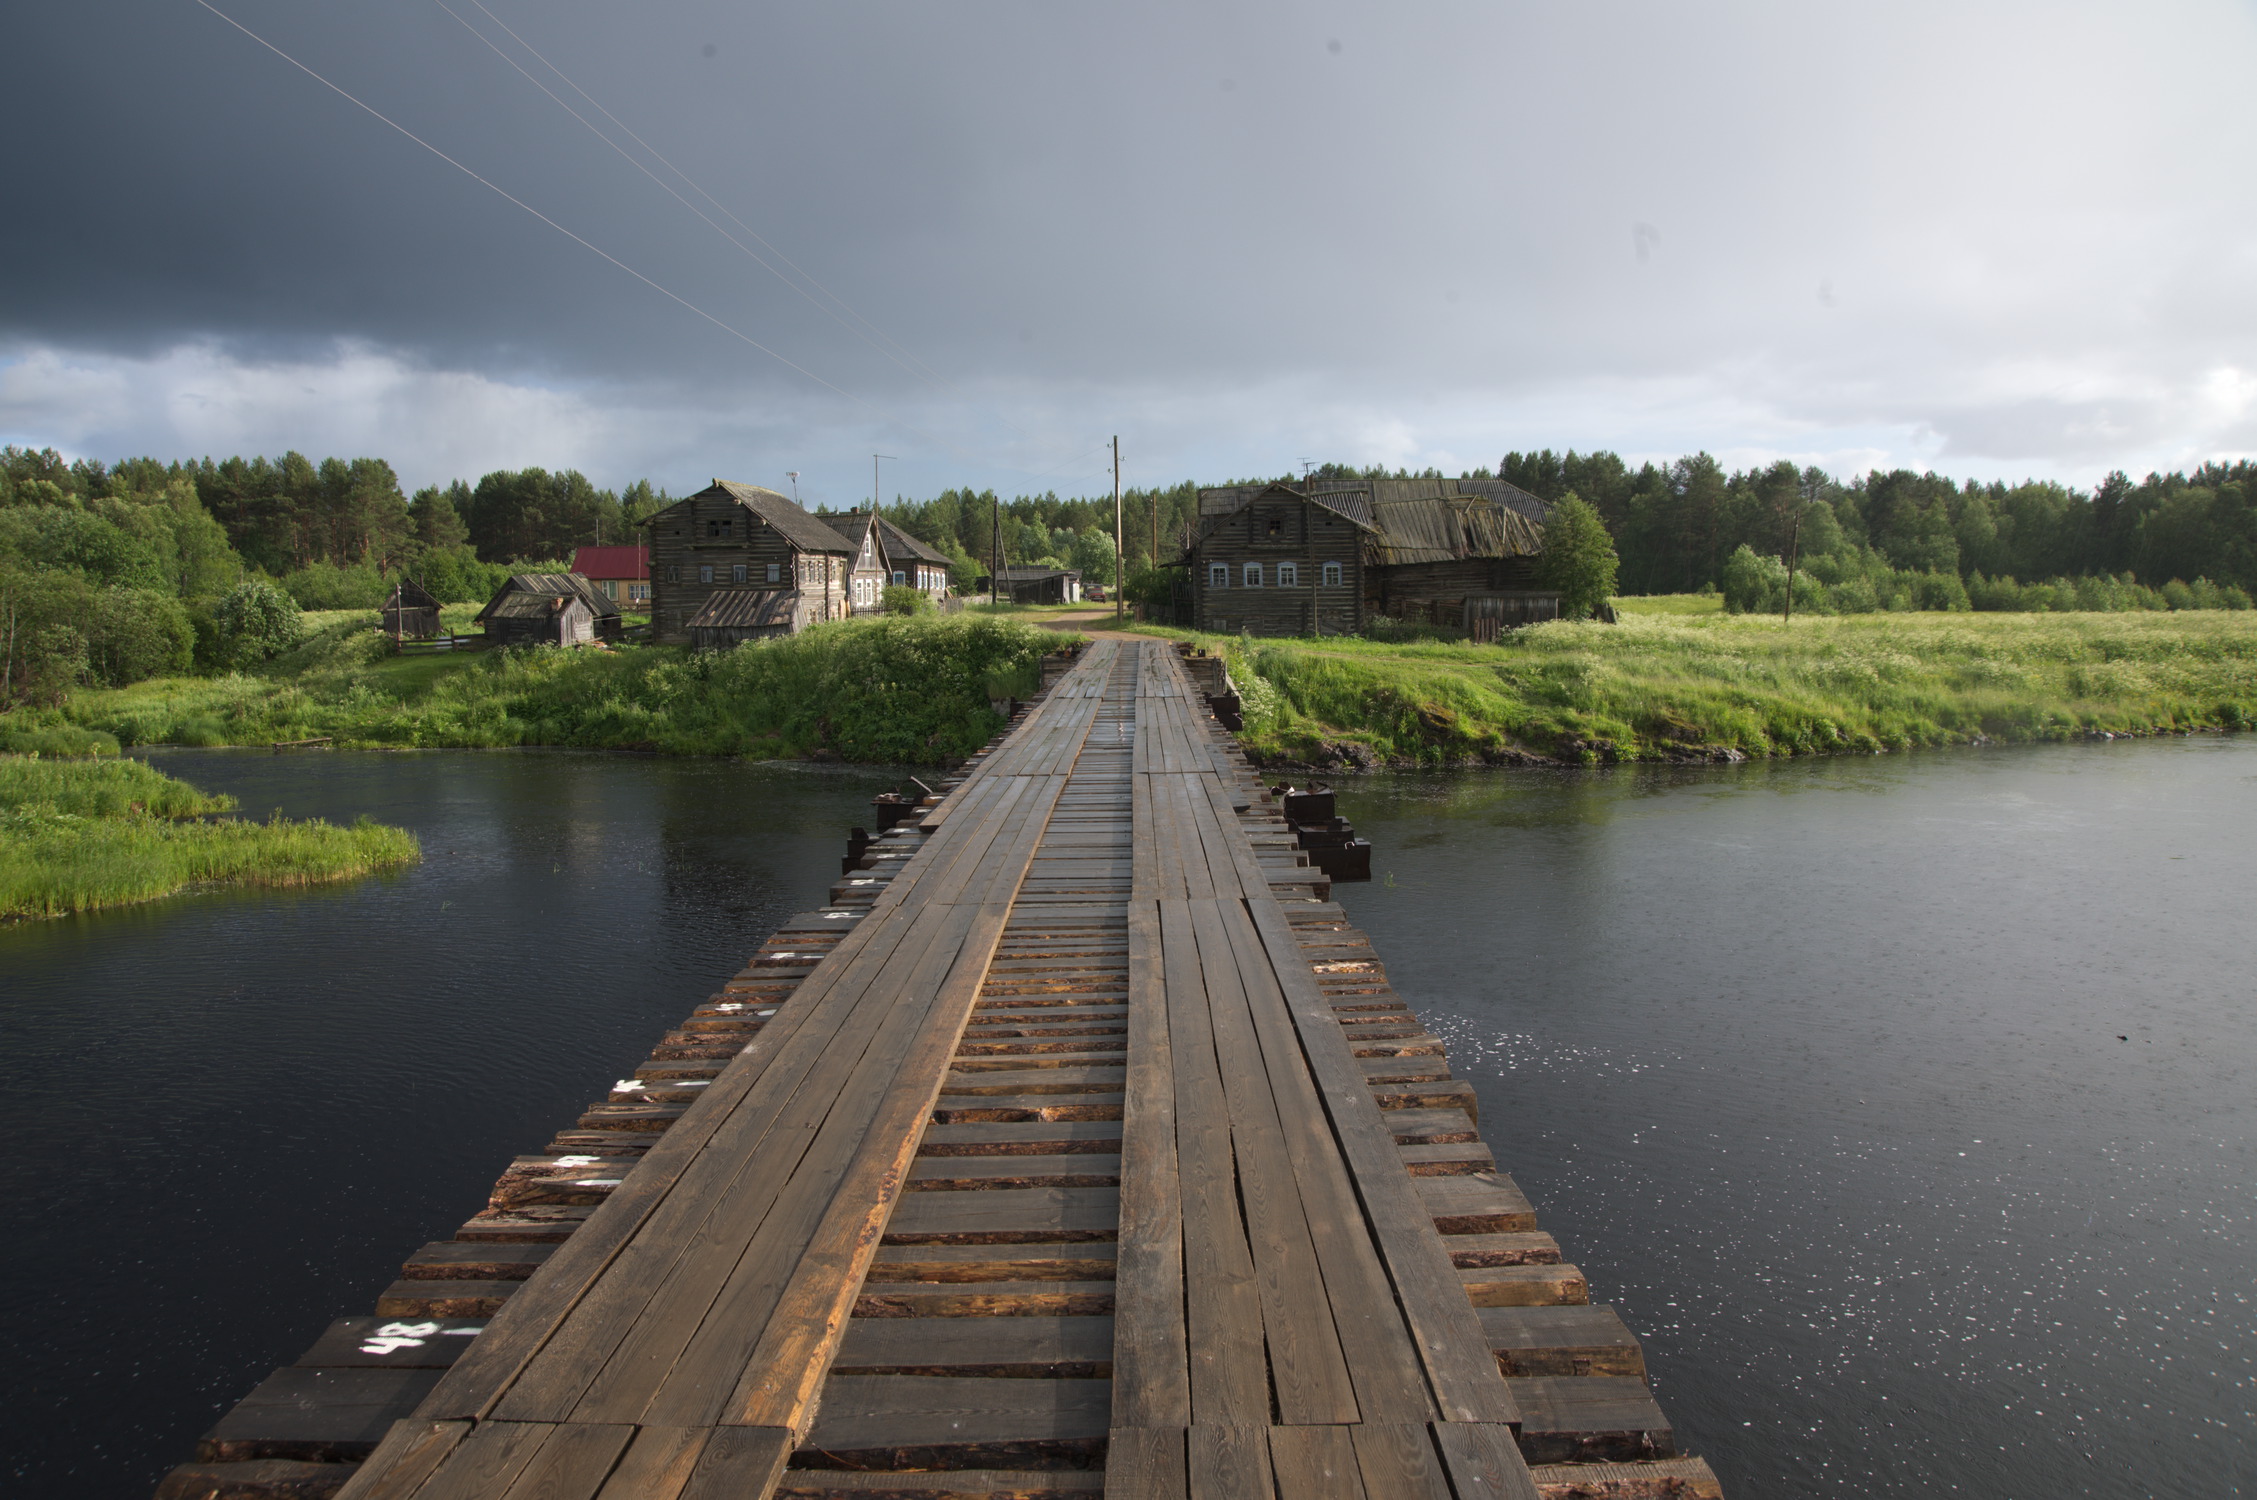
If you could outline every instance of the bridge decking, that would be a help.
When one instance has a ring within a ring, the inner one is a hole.
[[[1471,1101],[1283,831],[1265,793],[1164,642],[1099,642],[919,820],[879,842],[825,911],[797,921],[546,1157],[523,1158],[456,1242],[426,1248],[378,1312],[466,1321],[461,1339],[426,1334],[363,1361],[425,1372],[402,1387],[421,1399],[342,1488],[344,1500],[629,1500],[766,1496],[1477,1497],[1714,1495],[1698,1461],[1670,1460],[1669,1431],[1647,1396],[1635,1339],[1585,1292],[1471,1129]],[[227,1419],[201,1456],[253,1466],[297,1450],[255,1441]],[[183,1469],[170,1495],[201,1495]]]

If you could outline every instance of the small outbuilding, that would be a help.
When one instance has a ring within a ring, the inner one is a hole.
[[[428,640],[440,633],[440,602],[420,585],[402,574],[381,607],[380,615],[382,632],[397,639]]]
[[[512,575],[473,621],[482,624],[489,639],[501,644],[540,644],[572,646],[619,638],[622,623],[619,607],[585,579],[569,574]]]
[[[692,647],[703,650],[728,649],[748,641],[793,635],[798,601],[796,590],[780,589],[722,589],[711,592],[685,625]]]
[[[1002,568],[996,594],[998,598],[1021,604],[1069,604],[1081,602],[1081,574],[1078,570],[1047,567],[1022,566]]]

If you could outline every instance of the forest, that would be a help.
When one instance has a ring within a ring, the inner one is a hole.
[[[578,544],[621,541],[674,497],[647,481],[605,490],[574,470],[510,469],[406,494],[389,463],[374,457],[94,461],[12,446],[0,450],[0,703],[55,702],[79,683],[118,686],[159,675],[253,669],[296,643],[298,610],[374,608],[397,573],[409,573],[447,602],[483,601],[511,571],[561,570]],[[1914,609],[2039,611],[2247,607],[2257,586],[2257,466],[2245,461],[2135,480],[2116,472],[2088,492],[2049,482],[1979,484],[1901,470],[1845,479],[1786,463],[1733,472],[1706,454],[1632,467],[1614,452],[1508,452],[1494,473],[1548,500],[1576,494],[1601,515],[1619,553],[1621,594],[1720,591],[1732,611],[1781,609],[1793,559],[1795,609],[1818,614]],[[1113,582],[1112,497],[1001,496],[965,488],[887,505],[888,517],[952,557],[959,588],[1002,562],[1079,567],[1091,582]],[[1125,492],[1123,547],[1132,595],[1147,592],[1197,516],[1196,483]],[[1326,464],[1312,478],[1443,476]]]

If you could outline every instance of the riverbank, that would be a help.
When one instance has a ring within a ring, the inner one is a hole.
[[[2242,729],[2257,726],[2257,615],[2219,610],[2150,614],[1897,614],[1796,618],[1624,610],[1620,624],[1553,622],[1512,633],[1502,645],[1244,639],[1153,629],[1222,652],[1245,700],[1245,743],[1265,765],[1320,768],[1721,760],[1820,753],[1870,753],[1921,746]]]
[[[363,820],[343,828],[321,820],[248,822],[218,817],[234,808],[233,798],[206,795],[135,760],[58,760],[0,755],[0,918],[53,916],[156,899],[202,883],[290,886],[339,880],[419,860],[420,846],[412,833]]]
[[[123,689],[78,691],[54,718],[78,729],[113,736],[120,744],[255,745],[328,736],[340,747],[412,748],[577,747],[695,755],[935,764],[970,755],[1001,726],[990,699],[1032,695],[1042,652],[1057,647],[1058,636],[1018,619],[970,613],[842,621],[734,651],[701,653],[658,647],[566,651],[538,648],[393,655],[359,615],[327,619],[305,642],[258,674],[152,680]]]

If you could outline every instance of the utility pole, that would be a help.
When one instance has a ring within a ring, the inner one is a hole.
[[[874,516],[880,508],[879,495],[879,459],[893,459],[895,456],[873,453],[873,503],[872,512]]]
[[[1798,500],[1791,529],[1785,605],[1783,612],[1783,624],[1791,623],[1792,601],[1792,591],[1799,559],[1799,529],[1804,506]]]
[[[999,605],[1003,551],[1000,527],[1000,495],[994,495],[992,502],[991,531],[991,607]]]
[[[1113,591],[1116,608],[1116,626],[1122,622],[1124,607],[1122,588],[1125,577],[1123,538],[1123,522],[1120,475],[1119,442],[1116,434],[1112,439],[1113,459],[1113,480],[1115,511],[1115,527],[1116,577]]]
[[[795,505],[798,503],[796,482],[799,476],[799,471],[787,471],[787,477],[792,485],[792,494]]]

